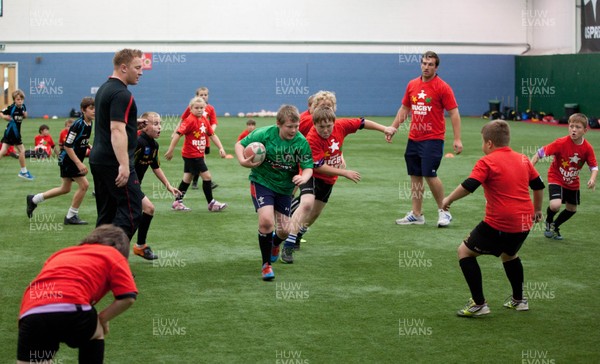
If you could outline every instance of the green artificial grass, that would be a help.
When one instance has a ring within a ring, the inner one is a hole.
[[[600,299],[596,258],[600,253],[595,225],[600,215],[599,193],[582,188],[580,210],[562,228],[563,242],[544,238],[541,224],[537,224],[520,252],[525,270],[525,289],[530,298],[530,312],[515,312],[501,307],[511,291],[499,258],[480,256],[485,292],[492,314],[472,320],[455,316],[470,296],[456,258],[456,247],[482,218],[485,204],[482,189],[452,205],[453,222],[447,229],[437,229],[437,207],[427,187],[423,209],[428,223],[422,226],[398,226],[393,222],[411,209],[410,188],[403,157],[408,130],[402,127],[392,144],[386,144],[382,133],[363,130],[347,137],[343,150],[348,169],[359,170],[363,179],[357,184],[341,178],[334,188],[330,202],[315,225],[310,229],[293,265],[274,264],[276,279],[272,282],[261,281],[256,216],[249,196],[248,169],[240,167],[236,159],[220,159],[214,150],[205,160],[218,186],[213,195],[230,206],[222,213],[209,213],[201,190],[189,190],[185,201],[191,212],[171,212],[172,199],[152,173],[147,173],[141,188],[157,207],[147,241],[161,258],[151,263],[131,254],[130,262],[140,294],[133,307],[110,323],[111,332],[106,339],[105,363],[578,363],[595,362],[600,357],[597,303]],[[45,161],[29,161],[27,166],[36,179],[32,182],[17,178],[18,162],[8,156],[0,160],[1,201],[0,284],[1,311],[0,356],[3,362],[15,362],[18,310],[25,287],[37,274],[46,258],[57,250],[72,245],[92,230],[96,215],[92,186],[80,210],[80,217],[93,223],[87,226],[66,226],[62,224],[73,193],[41,203],[30,222],[25,213],[25,195],[44,191],[61,184],[55,157]],[[464,152],[452,159],[445,157],[439,171],[447,194],[467,177],[476,160],[482,156],[480,130],[485,120],[464,117],[462,129]],[[511,121],[513,149],[531,155],[540,147],[567,133],[567,128]],[[230,155],[238,135],[245,127],[245,118],[221,118],[217,132]],[[48,123],[56,140],[65,120],[26,119],[23,125],[24,141],[32,141],[40,123]],[[177,187],[182,176],[181,141],[172,161],[162,160],[161,165],[171,183]],[[165,115],[160,154],[165,152],[178,117]],[[63,345],[54,361],[58,363],[77,363],[76,351]],[[598,151],[600,131],[589,131],[586,137]],[[449,122],[445,152],[451,152],[452,131]],[[536,166],[545,179],[549,161],[542,161]],[[258,127],[274,123],[274,118],[258,118]],[[112,301],[110,294],[96,306],[100,310]],[[590,173],[586,166],[580,175],[584,186]],[[388,126],[393,118],[371,118]]]

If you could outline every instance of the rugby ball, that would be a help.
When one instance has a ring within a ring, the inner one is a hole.
[[[262,143],[258,142],[251,142],[244,150],[244,157],[249,158],[250,156],[254,156],[255,157],[251,160],[256,163],[261,163],[265,160],[266,156],[266,151],[265,147]]]

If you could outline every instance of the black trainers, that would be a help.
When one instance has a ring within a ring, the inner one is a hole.
[[[38,205],[34,203],[33,200],[34,195],[27,195],[26,200],[27,207],[26,210],[28,218],[31,218],[33,212],[37,206]]]
[[[211,181],[211,189],[213,189],[213,190],[217,188],[219,185]]]
[[[134,245],[133,250],[134,254],[139,256],[147,260],[153,260],[158,259],[158,255],[154,254],[150,247],[151,246],[145,245],[141,248]]]
[[[65,217],[64,220],[64,225],[87,225],[88,223],[89,222],[80,219],[78,215],[74,215],[73,217],[69,218]]]
[[[284,246],[281,253],[281,257],[280,257],[282,262],[288,264],[293,264],[294,262],[293,254],[294,250],[294,248],[292,247],[286,247]]]
[[[297,238],[295,243],[294,244],[294,250],[296,251],[300,250],[300,244],[302,243],[306,243],[306,241],[305,239],[300,237],[301,238]]]

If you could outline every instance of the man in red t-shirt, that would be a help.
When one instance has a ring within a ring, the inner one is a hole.
[[[79,348],[79,363],[101,363],[104,355],[104,337],[109,331],[109,321],[129,308],[134,302],[138,293],[127,259],[129,252],[129,239],[122,229],[112,225],[101,225],[93,231],[79,245],[62,249],[48,258],[38,276],[30,283],[24,293],[19,315],[18,363],[44,362],[52,361],[62,342],[73,348]],[[113,291],[114,301],[98,314],[94,307],[109,291]]]
[[[165,154],[165,158],[169,161],[172,159],[175,146],[177,145],[182,135],[185,135],[184,144],[182,150],[182,155],[184,162],[184,172],[183,177],[178,189],[181,193],[176,199],[172,206],[173,210],[180,211],[187,211],[192,210],[185,206],[182,201],[192,181],[193,176],[197,174],[201,176],[203,181],[202,188],[208,203],[208,210],[212,212],[220,211],[227,207],[227,203],[220,203],[213,198],[212,187],[212,178],[204,159],[206,144],[210,137],[219,148],[219,153],[222,159],[227,155],[219,139],[203,114],[206,103],[202,97],[194,97],[189,104],[191,114],[182,122],[177,130],[173,135],[170,146]]]
[[[321,214],[329,199],[333,186],[340,175],[356,183],[361,180],[359,172],[343,168],[342,150],[345,137],[362,129],[382,131],[386,136],[392,136],[396,129],[390,127],[386,127],[373,121],[362,118],[348,119],[336,119],[335,111],[330,107],[317,107],[313,112],[314,127],[310,130],[306,138],[309,143],[312,153],[314,165],[313,176],[306,185],[314,186],[312,193],[302,195],[301,205],[309,201],[311,208],[307,213],[303,213],[300,207],[292,215],[292,228],[285,242],[281,257],[283,263],[292,263],[294,246],[297,242],[297,236],[300,227],[309,228]]]
[[[461,153],[463,148],[461,140],[461,121],[456,100],[451,87],[438,76],[439,57],[435,52],[429,51],[423,54],[421,61],[421,67],[422,75],[408,83],[400,108],[392,124],[396,129],[411,115],[409,138],[404,156],[411,183],[412,210],[408,212],[404,218],[397,219],[396,223],[400,225],[425,224],[425,220],[422,210],[424,190],[423,180],[426,181],[438,206],[438,227],[445,227],[449,225],[452,217],[448,211],[443,210],[441,205],[444,195],[443,185],[437,174],[438,169],[443,155],[443,148],[445,136],[445,125],[444,110],[447,110],[451,120],[454,134],[453,148],[456,154]]]
[[[558,228],[574,215],[580,202],[580,191],[579,173],[586,162],[592,173],[586,187],[590,189],[595,189],[595,184],[598,171],[598,165],[593,148],[589,142],[583,138],[587,131],[588,119],[584,114],[576,113],[569,117],[569,129],[568,136],[562,137],[543,147],[532,157],[532,164],[536,164],[540,158],[554,156],[554,159],[548,170],[549,198],[549,205],[547,209],[546,225],[544,235],[548,238],[553,238],[561,241],[563,238]],[[564,202],[565,208],[553,222],[554,217],[558,212]]]
[[[474,192],[482,184],[486,203],[484,219],[471,232],[458,248],[459,264],[470,290],[472,297],[464,308],[457,312],[458,316],[468,317],[484,315],[490,312],[483,294],[481,270],[475,257],[484,254],[493,255],[501,258],[505,272],[512,288],[512,297],[503,306],[520,311],[528,310],[528,303],[522,292],[523,280],[523,266],[517,254],[532,227],[533,223],[541,220],[544,183],[530,161],[525,155],[515,152],[509,147],[510,139],[509,125],[503,120],[495,120],[482,127],[482,150],[485,155],[475,165],[469,177],[442,201],[442,207],[447,211],[453,202]],[[533,191],[533,205],[528,191],[530,187]]]

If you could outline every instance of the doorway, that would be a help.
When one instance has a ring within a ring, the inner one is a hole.
[[[0,96],[0,110],[2,110],[8,106],[13,102],[11,94],[17,89],[17,63],[0,63],[0,87],[2,88],[2,92]]]

